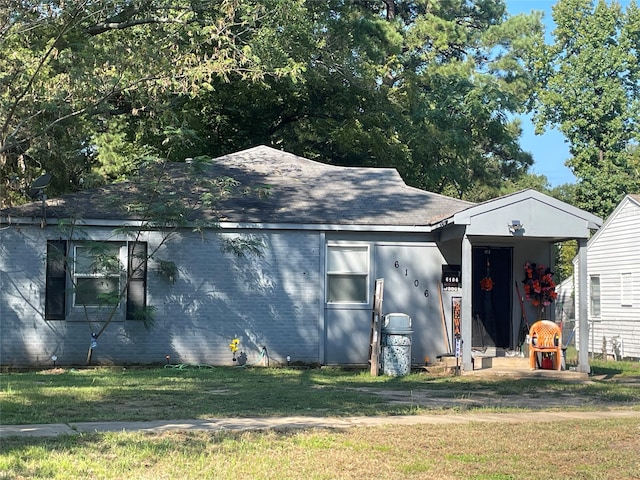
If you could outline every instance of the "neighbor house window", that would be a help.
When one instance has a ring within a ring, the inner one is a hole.
[[[590,276],[590,312],[592,317],[600,317],[601,313],[601,305],[600,282],[600,276]]]
[[[121,245],[104,242],[96,242],[88,245],[75,245],[74,250],[74,268],[73,272],[74,278],[74,306],[96,306],[119,303],[120,283],[122,264],[120,257],[120,251]]]
[[[621,292],[621,306],[633,306],[633,282],[631,273],[621,273],[621,284],[620,288]]]
[[[327,271],[326,302],[331,303],[368,303],[369,263],[369,246],[329,245],[327,249]]]

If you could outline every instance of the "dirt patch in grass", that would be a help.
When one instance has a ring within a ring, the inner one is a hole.
[[[39,372],[40,374],[47,375],[57,375],[62,374],[67,372],[67,370],[63,368],[53,368],[51,369],[43,370]]]
[[[471,391],[446,389],[448,390],[384,390],[365,387],[356,389],[366,393],[378,395],[391,404],[410,406],[432,410],[458,408],[462,409],[493,408],[551,409],[560,408],[566,408],[615,407],[628,406],[628,402],[607,402],[605,406],[600,400],[592,395],[543,390],[533,393],[510,394],[504,395],[488,390],[477,390]]]

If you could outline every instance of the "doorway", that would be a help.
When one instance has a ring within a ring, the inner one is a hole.
[[[513,348],[512,341],[512,296],[513,292],[512,265],[513,249],[508,247],[474,247],[472,255],[472,277],[473,281],[472,294],[472,348],[478,348],[495,347],[508,349]]]

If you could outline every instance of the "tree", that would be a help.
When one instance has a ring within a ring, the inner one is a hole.
[[[100,201],[110,211],[119,212],[122,219],[127,219],[123,226],[113,230],[109,240],[93,240],[84,230],[81,217],[70,210],[58,223],[59,239],[48,241],[47,254],[47,285],[45,305],[45,318],[66,318],[65,298],[73,298],[75,307],[82,307],[84,318],[91,331],[91,342],[87,355],[87,363],[91,363],[93,350],[101,336],[124,308],[127,320],[140,320],[148,330],[154,326],[155,306],[147,304],[146,283],[148,265],[153,259],[160,274],[173,284],[179,274],[179,267],[170,259],[159,257],[169,242],[180,237],[183,229],[218,232],[216,209],[218,202],[231,194],[264,196],[264,187],[243,185],[231,178],[213,177],[205,173],[210,159],[206,157],[193,158],[189,165],[177,164],[160,159],[148,159],[140,173],[126,182],[114,183],[102,189]],[[237,256],[262,255],[264,244],[249,235],[239,235],[232,238],[219,238],[222,250]],[[71,205],[72,210],[86,208],[86,205]]]
[[[396,167],[411,186],[471,199],[476,191],[497,192],[505,180],[515,181],[526,173],[533,160],[518,144],[520,129],[512,114],[522,110],[532,83],[525,68],[528,45],[540,36],[541,22],[536,15],[507,18],[504,2],[492,0],[430,2],[426,0],[379,1],[231,0],[78,0],[70,2],[22,2],[16,11],[6,8],[0,55],[14,50],[19,54],[3,56],[8,75],[0,81],[4,130],[0,130],[0,176],[4,202],[15,202],[33,177],[46,169],[56,174],[50,194],[79,189],[92,184],[127,178],[147,154],[177,160],[206,153],[214,156],[263,142],[310,158],[345,165]]]
[[[278,30],[284,23],[294,23],[301,1],[205,0],[54,0],[45,2],[33,0],[14,2],[4,0],[0,5],[0,121],[0,194],[2,206],[21,201],[21,193],[43,169],[55,173],[50,192],[58,193],[80,188],[80,181],[89,171],[102,151],[96,151],[95,137],[109,130],[116,117],[126,116],[131,124],[142,124],[146,119],[171,116],[171,100],[209,89],[213,80],[234,75],[240,78],[256,80],[268,75],[281,76],[297,74],[299,67],[286,55],[286,47],[279,42]],[[139,158],[147,149],[147,145],[133,147]],[[260,58],[266,44],[270,46],[268,54]]]
[[[213,80],[209,90],[173,102],[171,127],[192,130],[194,149],[217,155],[259,144],[268,144],[316,160],[345,165],[396,167],[409,185],[469,199],[486,184],[485,192],[495,192],[506,179],[514,181],[526,172],[533,159],[517,144],[521,129],[512,114],[523,108],[530,86],[523,55],[541,27],[537,16],[522,16],[506,19],[503,2],[485,1],[468,5],[463,2],[396,1],[332,2],[307,2],[297,24],[282,27],[293,63],[305,65],[298,77],[266,77],[256,84],[230,74],[228,82]],[[147,120],[135,138],[143,138],[146,145],[158,144],[153,136],[165,131],[167,123],[154,130]]]
[[[624,13],[618,2],[608,4],[603,0],[596,4],[591,0],[561,0],[553,7],[553,17],[557,27],[553,33],[554,43],[550,45],[539,45],[534,55],[540,59],[534,66],[539,86],[533,104],[538,131],[550,126],[558,128],[568,139],[572,157],[567,163],[577,178],[576,197],[577,205],[604,218],[614,209],[624,194],[640,190],[640,178],[633,166],[632,153],[640,132],[640,10],[633,0]]]

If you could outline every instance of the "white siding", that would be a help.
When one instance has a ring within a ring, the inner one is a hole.
[[[596,275],[600,276],[601,302],[600,322],[594,324],[593,338],[589,339],[590,350],[601,353],[603,349],[603,338],[608,344],[607,350],[611,352],[611,339],[618,338],[622,346],[621,356],[640,358],[640,206],[633,199],[626,197],[588,244],[588,276]],[[622,299],[622,274],[627,274],[624,280],[628,286],[626,298]],[[589,310],[589,319],[593,314]]]

